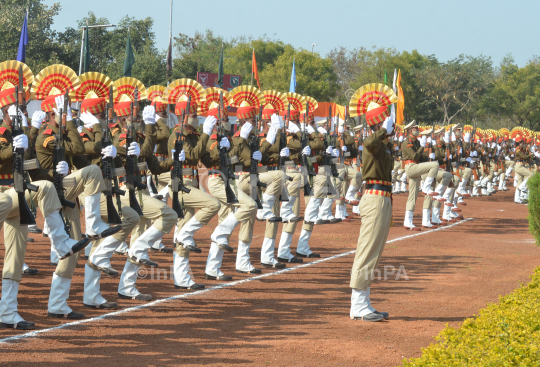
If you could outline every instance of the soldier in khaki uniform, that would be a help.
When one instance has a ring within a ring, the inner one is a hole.
[[[133,299],[143,301],[150,301],[153,297],[149,294],[143,294],[136,288],[137,272],[142,265],[155,267],[159,265],[149,259],[148,252],[152,244],[160,239],[172,230],[178,218],[176,213],[163,202],[150,196],[148,189],[139,189],[135,188],[134,193],[141,209],[138,229],[133,229],[126,262],[118,285],[118,297],[122,299]],[[135,170],[140,170],[139,177],[142,183],[146,182],[147,169],[153,172],[160,173],[170,170],[171,162],[167,161],[158,161],[154,154],[154,147],[156,139],[156,131],[155,127],[156,119],[155,108],[151,106],[144,107],[143,116],[143,123],[140,122],[136,111],[131,110],[133,95],[124,94],[116,97],[118,101],[114,107],[118,123],[126,130],[116,137],[114,143],[118,153],[114,163],[118,167],[125,167],[127,156],[134,158],[138,163]],[[129,90],[140,86],[139,93],[139,99],[143,99],[145,92],[144,87],[138,80],[130,78],[127,85],[123,87],[117,85],[117,90]],[[126,177],[119,177],[120,186],[127,192],[121,199],[123,206],[130,206],[130,193],[126,186]],[[131,144],[127,147],[127,138],[134,126],[135,135]],[[123,78],[114,83],[120,83]],[[141,171],[141,165],[146,167]],[[148,225],[152,220],[152,226]]]
[[[437,161],[424,161],[427,159],[422,157],[424,150],[417,138],[420,132],[414,120],[403,129],[409,134],[402,144],[402,159],[405,163],[405,172],[409,180],[409,196],[406,207],[404,226],[405,229],[419,231],[422,229],[413,225],[413,220],[414,210],[420,188],[419,186],[421,177],[424,173],[428,173],[422,190],[425,195],[436,196],[439,194],[431,189],[432,184],[435,179],[439,166]],[[429,157],[429,159],[434,159],[434,157]]]
[[[73,186],[65,188],[65,200],[76,203],[79,195],[84,194],[84,201],[86,229],[86,236],[92,239],[104,238],[114,234],[121,230],[121,226],[110,227],[102,221],[100,211],[101,194],[105,188],[101,170],[97,166],[92,165],[76,169],[71,158],[85,153],[84,145],[73,120],[68,102],[66,111],[62,111],[66,117],[65,129],[62,133],[66,158],[71,162],[60,162],[57,167],[53,166],[54,151],[56,144],[55,134],[59,134],[59,124],[62,118],[58,111],[64,107],[64,95],[58,93],[59,89],[50,82],[49,78],[54,78],[55,73],[62,72],[65,76],[65,80],[72,80],[77,77],[73,70],[63,66],[59,67],[54,65],[41,71],[40,82],[32,84],[32,93],[37,96],[45,96],[40,108],[48,115],[48,125],[41,130],[36,142],[36,151],[39,162],[43,169],[34,179],[44,179],[53,181],[53,170],[62,175],[67,175],[66,179],[76,181]],[[52,280],[48,311],[49,317],[55,317],[75,319],[82,318],[83,314],[73,312],[67,304],[72,277],[79,257],[78,255],[60,260]],[[82,239],[79,209],[76,204],[74,208],[64,207],[63,212],[71,228],[70,236],[76,240]],[[56,215],[45,222],[50,237],[52,232],[60,231],[63,226],[63,221],[61,215]],[[65,252],[58,247],[51,238],[52,244],[60,255]],[[70,88],[77,88],[76,84],[64,84],[64,91]]]
[[[392,218],[392,185],[391,181],[393,164],[392,145],[387,141],[393,130],[393,117],[385,118],[388,114],[386,105],[380,105],[375,101],[382,100],[389,101],[388,103],[397,102],[397,97],[390,88],[380,85],[375,85],[377,91],[371,91],[372,87],[368,85],[360,88],[374,97],[362,96],[358,91],[351,101],[351,116],[359,115],[365,113],[367,123],[374,132],[364,140],[364,147],[362,155],[363,169],[363,177],[365,181],[365,190],[360,203],[360,213],[362,224],[351,274],[350,286],[352,290],[350,315],[351,319],[367,321],[381,321],[389,317],[388,313],[376,311],[371,304],[370,297],[370,286],[372,282],[375,269],[377,269],[388,235]],[[375,98],[365,110],[358,103],[359,98],[369,102],[369,98]],[[382,93],[388,98],[381,98],[376,95]]]
[[[3,121],[0,127],[0,222],[4,222],[4,237],[5,253],[2,282],[2,298],[0,304],[0,322],[3,327],[13,328],[25,330],[34,328],[36,324],[24,320],[18,313],[17,306],[17,298],[26,249],[26,242],[28,227],[20,224],[20,215],[18,195],[14,188],[9,187],[13,184],[13,149],[23,149],[28,152],[28,147],[32,146],[40,126],[37,125],[39,121],[34,122],[31,129],[23,128],[24,134],[14,138],[12,134],[12,123],[18,113],[22,122],[24,118],[22,113],[15,108],[16,97],[14,88],[7,88],[0,92],[0,105],[3,115]],[[51,219],[60,216],[59,211],[61,205],[53,185],[48,181],[35,181],[31,183],[39,188],[32,196],[40,209],[47,223],[51,224]],[[63,226],[56,231],[51,231],[49,238],[62,251],[62,256],[69,256],[76,251],[82,250],[90,240],[75,241],[70,239]],[[30,194],[27,190],[25,195],[28,206],[31,201]],[[40,169],[30,171],[34,177]]]
[[[515,171],[517,176],[518,174],[518,179],[514,202],[521,204],[525,204],[528,203],[528,189],[527,184],[528,180],[533,174],[526,166],[535,156],[540,158],[540,152],[536,152],[535,154],[531,154],[527,147],[527,144],[524,140],[522,136],[517,136],[515,140],[516,149],[515,150]]]
[[[83,167],[89,165],[95,165],[101,168],[103,158],[108,157],[115,158],[117,153],[116,146],[110,145],[103,150],[104,128],[108,128],[106,117],[106,93],[113,81],[101,74],[92,72],[79,76],[82,85],[77,91],[75,98],[79,100],[83,99],[80,109],[80,118],[84,125],[80,134],[85,148],[85,155],[73,157],[76,166]],[[113,235],[106,238],[95,241],[88,255],[88,260],[85,266],[85,275],[83,303],[85,307],[100,309],[113,309],[117,307],[116,302],[107,302],[100,290],[100,280],[102,272],[111,276],[117,276],[119,272],[112,268],[110,261],[114,251],[129,235],[139,221],[139,216],[135,210],[125,204],[118,207],[117,200],[113,200],[113,204],[120,215],[122,223],[122,229]],[[103,193],[100,200],[100,212],[103,222],[109,222],[106,197]],[[109,111],[109,120],[113,120],[113,111],[111,105]],[[81,202],[85,201],[84,193],[78,197]],[[105,130],[112,143],[110,130]],[[83,90],[86,95],[82,95]]]
[[[354,135],[352,135],[349,121],[341,122],[338,130],[339,134],[338,141],[342,151],[344,165],[342,169],[338,169],[338,172],[343,179],[344,180],[337,183],[341,186],[341,191],[337,191],[340,197],[336,202],[336,218],[340,218],[345,222],[349,222],[352,220],[347,216],[346,203],[354,206],[360,204],[354,197],[362,183],[362,175],[360,171],[355,169],[353,159],[356,158],[356,152],[358,152],[358,147],[355,142]]]
[[[186,89],[181,86],[191,83],[197,86],[197,90],[203,93],[202,88],[197,82],[187,79],[182,79],[172,82],[178,89],[171,90],[169,95],[181,94],[175,108],[175,114],[181,117],[185,111],[184,121],[179,121],[183,126],[178,125],[174,129],[168,141],[169,156],[173,158],[177,139],[183,139],[183,151],[178,153],[178,158],[182,163],[183,184],[191,191],[189,193],[179,192],[179,199],[184,211],[184,219],[179,218],[174,239],[176,244],[173,266],[175,288],[196,290],[204,289],[204,285],[195,283],[190,274],[189,257],[191,251],[201,253],[201,249],[197,247],[193,238],[196,232],[209,222],[219,211],[221,206],[218,200],[199,189],[198,174],[198,164],[205,154],[209,138],[217,121],[214,116],[208,116],[203,125],[203,134],[199,135],[196,130],[199,125],[199,121],[197,117],[197,109],[201,99],[194,91],[188,111],[187,100]],[[229,215],[216,229],[211,236],[212,241],[219,247],[231,251],[228,241],[229,234],[239,222],[234,216]],[[169,185],[170,195],[172,195],[172,181]]]
[[[258,274],[262,271],[253,267],[250,261],[249,252],[257,208],[255,201],[251,197],[250,193],[240,182],[246,178],[244,174],[238,174],[238,178],[231,187],[239,203],[231,204],[227,203],[227,198],[223,178],[220,173],[220,149],[230,150],[232,141],[224,135],[218,142],[218,134],[211,134],[206,149],[208,153],[202,161],[209,171],[208,186],[210,194],[220,202],[221,207],[218,214],[220,225],[231,215],[240,223],[239,241],[237,253],[236,268],[237,272]],[[206,265],[205,274],[206,279],[215,279],[220,277],[224,280],[229,280],[233,277],[226,277],[220,269],[225,250],[213,242],[210,249]],[[246,158],[239,146],[234,146],[229,153],[229,157],[235,157],[241,161]],[[224,110],[220,124],[226,132],[230,132],[230,124]],[[218,104],[214,101],[208,112],[208,116],[218,117]]]

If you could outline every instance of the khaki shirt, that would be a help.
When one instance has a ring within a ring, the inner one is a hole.
[[[170,130],[166,123],[166,119],[160,118],[156,123],[156,130],[157,134],[156,141],[157,141],[155,153],[164,156],[168,156],[169,152],[168,151],[168,141],[171,135]]]
[[[0,175],[13,175],[13,148],[12,144],[13,142],[12,129],[3,121],[0,126]],[[38,130],[33,127],[30,129],[23,127],[23,132],[28,138],[28,148],[25,152],[24,157],[26,159],[31,159],[33,148],[35,144],[35,137],[37,134]]]
[[[420,162],[420,160],[424,152],[424,148],[420,146],[420,142],[416,139],[412,140],[409,136],[402,142],[402,160],[405,161],[411,160],[416,162]]]
[[[183,129],[182,133],[183,137],[183,148],[185,152],[186,160],[183,165],[197,166],[200,159],[202,159],[203,155],[206,151],[206,147],[210,136],[204,133],[200,135],[196,132],[188,132],[187,129]],[[171,152],[174,148],[177,135],[180,131],[180,126],[176,125],[168,140],[168,151],[170,159],[172,159],[172,154]]]
[[[48,124],[39,134],[36,141],[36,150],[38,161],[43,169],[39,173],[32,176],[32,180],[53,180],[53,174],[55,167],[53,167],[53,159],[54,149],[56,145],[56,136],[59,132],[59,127],[53,124]],[[74,168],[72,157],[86,154],[84,145],[73,120],[71,120],[66,122],[65,130],[62,134],[65,156],[70,168]]]
[[[391,182],[392,180],[392,171],[394,163],[391,148],[392,150],[391,144],[385,140],[387,134],[386,129],[382,128],[364,139],[364,147],[362,154],[363,169],[362,171],[364,180],[381,180]]]

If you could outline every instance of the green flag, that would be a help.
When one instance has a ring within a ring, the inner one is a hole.
[[[217,84],[218,84],[220,88],[223,88],[223,78],[224,74],[223,61],[223,44],[222,42],[221,54],[219,64],[218,76],[218,80]]]
[[[88,38],[88,25],[84,30],[84,56],[83,63],[84,61],[83,69],[83,73],[85,73],[89,71],[90,61],[89,39]]]
[[[131,75],[131,70],[132,66],[135,62],[135,60],[132,47],[131,45],[129,33],[128,34],[128,35],[126,47],[126,54],[124,64],[123,73],[125,77],[130,77]]]
[[[385,67],[384,78],[384,85],[387,85],[387,74],[386,69]]]

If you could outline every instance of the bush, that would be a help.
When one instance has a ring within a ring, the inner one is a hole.
[[[540,267],[531,277],[531,282],[525,286],[521,286],[509,295],[501,296],[498,304],[491,304],[481,310],[479,317],[466,319],[460,328],[456,329],[447,326],[436,338],[439,342],[424,349],[421,357],[403,361],[403,366],[540,366]],[[538,183],[538,174],[534,182]]]
[[[527,183],[529,190],[529,201],[528,205],[529,213],[528,217],[529,223],[529,228],[531,233],[536,239],[536,244],[540,246],[540,174],[536,174],[530,178]]]

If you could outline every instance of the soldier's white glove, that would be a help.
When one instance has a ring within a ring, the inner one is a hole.
[[[348,131],[351,137],[354,137],[355,136],[353,132],[352,131]]]
[[[303,147],[302,154],[308,156],[311,154],[311,150],[309,146],[306,146],[304,149]]]
[[[41,126],[46,117],[46,113],[43,111],[39,110],[35,112],[34,113],[31,120],[31,126],[37,129],[40,129]]]
[[[422,136],[419,140],[420,144],[421,147],[425,147],[427,139],[426,136]]]
[[[339,150],[337,149],[333,149],[332,155],[335,157],[339,157]]]
[[[291,121],[289,121],[289,125],[287,131],[292,134],[295,134],[300,131],[299,127]]]
[[[461,147],[459,147],[459,154],[463,154],[463,151]]]
[[[494,142],[493,141],[491,148],[494,149],[496,147],[496,143]]]
[[[137,157],[141,156],[140,155],[140,148],[137,142],[132,142],[128,148],[127,154],[130,155],[134,155]]]
[[[470,134],[468,131],[464,136],[464,141],[468,143],[470,142]]]
[[[358,149],[359,151],[363,151],[364,148],[363,145],[360,145]],[[396,151],[397,150],[400,148],[396,147]]]
[[[451,153],[449,156],[450,161],[452,159],[453,157],[453,156]]]
[[[341,148],[343,152],[347,152],[347,148],[348,147],[344,146]]]
[[[228,138],[227,137],[223,137],[220,142],[220,149],[225,148],[227,149],[230,148],[230,143]]]
[[[537,158],[540,158],[540,152],[536,152],[534,153]]]
[[[185,151],[183,150],[179,153],[178,160],[179,161],[185,161]],[[171,149],[171,155],[173,158],[176,151],[175,149]]]
[[[280,152],[280,156],[283,157],[289,157],[290,153],[289,147],[288,149],[287,147],[283,149]]]
[[[431,137],[428,136],[426,141],[428,145],[432,145],[432,141]]]
[[[396,145],[395,150],[398,151],[399,151],[399,146]]]
[[[327,134],[327,130],[322,127],[318,127],[318,129],[317,129],[319,133],[324,135]]]
[[[315,131],[313,127],[309,125],[307,125],[306,128],[307,133],[310,134],[314,133]]]
[[[247,140],[251,131],[252,131],[253,127],[250,123],[247,122],[243,124],[240,131],[240,137],[241,137]]]
[[[471,158],[469,157],[465,160],[469,163],[472,163],[473,162]]]
[[[333,148],[332,146],[328,146],[326,150],[326,153],[332,155],[333,153]]]
[[[152,125],[156,123],[156,114],[155,107],[151,105],[149,105],[144,108],[142,115],[144,123]]]
[[[433,160],[435,160],[435,155],[436,154],[432,153],[430,155],[429,153],[429,158]]]
[[[26,151],[28,148],[28,139],[26,135],[22,134],[17,136],[13,139],[13,148],[16,149],[23,149]]]
[[[269,129],[266,139],[268,142],[269,143],[273,145],[274,144],[276,139],[277,133],[279,129],[278,127],[272,125]]]
[[[203,124],[203,133],[208,134],[206,135],[211,135],[214,127],[217,121],[216,117],[209,115],[205,120]]]
[[[17,113],[18,114],[20,123],[21,123],[21,126],[26,127],[28,126],[27,120],[25,115],[23,114],[21,110],[16,108],[16,105],[11,105],[8,109],[8,114],[11,118],[13,122],[14,121],[16,117]]]
[[[506,156],[505,155],[505,159],[506,161],[510,161],[510,157]]]
[[[404,138],[402,135],[399,137],[399,142],[403,142]]]
[[[63,161],[60,161],[57,166],[56,169],[57,173],[63,176],[67,176],[69,171],[69,167],[67,162]]]
[[[253,159],[258,160],[256,161],[261,161],[262,159],[262,155],[260,151],[257,151],[253,153]]]
[[[452,132],[452,142],[455,142],[456,140],[456,136],[454,132]]]
[[[92,130],[93,126],[100,123],[98,119],[95,116],[88,112],[83,112],[80,117],[81,121],[83,121],[84,125],[84,127],[88,129],[88,130]]]
[[[102,149],[101,153],[104,159],[109,157],[112,158],[115,158],[117,154],[117,150],[115,146],[111,145],[103,149]]]
[[[383,123],[382,126],[387,132],[387,134],[391,134],[393,130],[393,126],[394,122],[393,118],[390,116],[386,118]]]
[[[343,126],[339,126],[338,129],[338,133],[340,134],[344,132],[344,127]]]
[[[77,130],[79,134],[82,133],[83,129],[83,126],[79,126],[78,125]]]
[[[444,138],[444,140],[445,144],[449,144],[450,142],[450,136],[449,132],[446,132]]]
[[[275,126],[279,128],[279,129],[283,128],[283,124],[281,120],[277,114],[273,114],[271,117],[271,126]]]
[[[61,95],[55,98],[56,108],[53,108],[53,111],[57,114],[59,114],[60,109],[63,109],[64,103],[64,97],[65,96]],[[66,113],[66,117],[67,121],[69,121],[73,119],[72,117],[72,113],[71,108],[69,102],[67,106],[67,111],[63,111],[63,113]]]

